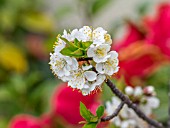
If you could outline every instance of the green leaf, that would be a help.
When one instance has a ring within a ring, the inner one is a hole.
[[[70,55],[77,56],[83,56],[84,55],[82,50],[78,49],[73,52],[69,54],[72,54]]]
[[[68,46],[69,48],[70,46],[73,50],[73,48],[76,49],[77,49],[76,45],[74,43],[70,42],[66,39],[62,37],[59,38],[64,41]]]
[[[86,107],[81,101],[80,104],[80,115],[88,122],[90,122],[91,118],[95,116],[86,108]]]
[[[74,50],[74,52],[71,48],[70,50],[70,47],[67,47],[63,49],[60,51],[61,54],[74,57],[80,57],[84,56],[83,51],[79,49]]]
[[[88,41],[86,42],[81,42],[81,44],[84,50],[86,51],[93,42],[92,41]]]
[[[66,55],[70,55],[70,53],[74,52],[69,48],[65,47],[67,48],[62,49],[60,52],[61,54]]]
[[[79,46],[79,42],[77,38],[75,38],[74,42],[76,46]]]
[[[94,123],[98,122],[99,118],[97,116],[93,116],[92,118],[91,116],[90,122],[93,123]]]
[[[97,124],[98,123],[88,123],[84,125],[83,128],[96,128]]]
[[[67,45],[66,46],[64,49],[62,49],[60,53],[64,55],[75,57],[85,57],[86,56],[86,52],[84,52],[88,50],[86,49],[93,43],[91,41],[85,42],[80,42],[76,39],[75,38],[74,43],[72,42],[70,42],[66,39],[62,37],[59,37],[65,42],[66,42]]]
[[[99,106],[96,112],[98,118],[101,118],[104,113],[104,106]]]

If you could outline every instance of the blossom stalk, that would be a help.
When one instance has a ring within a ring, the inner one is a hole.
[[[117,108],[111,115],[101,118],[101,122],[109,121],[110,120],[117,116],[123,107],[125,103],[123,102],[125,101],[122,101]]]

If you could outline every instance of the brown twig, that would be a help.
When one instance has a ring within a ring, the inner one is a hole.
[[[92,60],[92,58],[90,57],[86,58],[78,58],[77,61],[85,61]]]
[[[126,104],[127,104],[128,107],[134,110],[137,115],[149,124],[157,128],[164,128],[162,124],[154,120],[153,120],[145,115],[137,106],[136,104],[135,104],[125,95],[118,89],[116,87],[108,78],[106,82],[106,83],[110,88],[114,94],[118,97]]]
[[[105,117],[101,118],[101,122],[109,121],[110,120],[117,116],[123,107],[125,103],[122,101],[117,108],[113,113],[113,114],[110,115]]]

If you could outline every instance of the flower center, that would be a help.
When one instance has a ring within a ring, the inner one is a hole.
[[[100,57],[104,57],[105,55],[105,49],[104,48],[100,48],[96,50],[96,55],[98,55]]]
[[[56,61],[55,65],[59,70],[63,68],[66,64],[66,61],[64,59],[60,59]]]
[[[109,34],[105,34],[104,37],[105,41],[108,42],[109,42],[111,38]]]

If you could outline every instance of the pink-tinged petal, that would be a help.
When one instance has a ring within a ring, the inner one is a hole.
[[[59,86],[54,93],[53,97],[52,98],[52,111],[54,111],[56,115],[58,115],[64,118],[68,123],[73,124],[79,124],[77,123],[83,120],[85,120],[80,116],[79,109],[80,101],[84,103],[87,107],[89,109],[93,112],[95,112],[95,108],[96,109],[99,104],[96,100],[97,96],[97,94],[92,94],[87,96],[83,96],[81,93],[76,90],[73,91],[73,89],[69,88],[66,83],[64,83]],[[95,105],[96,107],[94,107]]]
[[[27,114],[23,115],[25,114],[21,115],[18,115],[13,118],[10,123],[9,128],[42,128],[41,125],[41,124],[39,119],[35,117],[30,115],[25,115]]]

